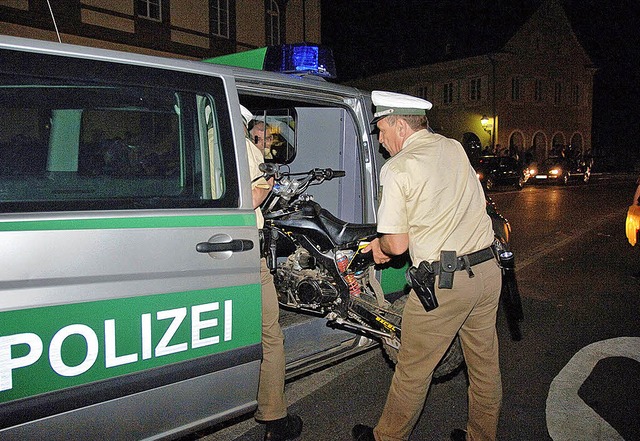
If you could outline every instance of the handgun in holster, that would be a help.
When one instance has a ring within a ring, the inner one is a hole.
[[[436,274],[431,265],[426,261],[422,261],[417,267],[411,266],[406,273],[407,282],[411,286],[427,312],[439,307],[435,293],[435,282]]]

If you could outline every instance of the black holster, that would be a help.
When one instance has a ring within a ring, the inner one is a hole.
[[[439,307],[435,293],[435,282],[436,274],[432,266],[427,261],[423,261],[417,266],[419,267],[412,266],[407,270],[406,275],[407,282],[413,289],[427,312]]]

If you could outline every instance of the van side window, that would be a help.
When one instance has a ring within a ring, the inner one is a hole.
[[[219,79],[203,77],[211,84],[198,90],[192,88],[194,81],[182,81],[168,85],[166,80],[156,83],[150,79],[142,85],[135,80],[142,74],[126,76],[117,74],[118,67],[111,64],[104,72],[103,78],[78,78],[78,73],[68,77],[66,72],[57,72],[55,62],[50,76],[32,75],[0,75],[0,211],[63,211],[97,209],[178,208],[217,206],[237,206],[237,179],[230,125],[222,83]],[[162,70],[121,65],[123,71],[146,70],[160,76]],[[122,78],[130,78],[132,82],[122,83]],[[46,58],[32,63],[47,62]],[[79,65],[87,60],[78,60]]]
[[[304,97],[289,97],[282,99],[254,94],[240,95],[240,102],[253,113],[254,120],[248,125],[258,147],[264,149],[265,162],[287,163],[293,172],[304,172],[318,167],[346,171],[346,177],[325,182],[321,185],[310,188],[308,193],[324,208],[345,221],[363,223],[365,218],[363,176],[367,165],[363,161],[361,134],[354,116],[346,105],[332,101],[325,101]],[[259,132],[255,131],[254,127],[260,127]]]

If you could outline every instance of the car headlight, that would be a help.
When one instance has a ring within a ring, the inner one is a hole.
[[[549,174],[554,175],[560,175],[561,173],[561,169],[557,168],[556,168],[549,170]]]
[[[528,174],[530,176],[535,176],[537,174],[537,170],[535,168],[531,168],[526,170],[526,174]]]

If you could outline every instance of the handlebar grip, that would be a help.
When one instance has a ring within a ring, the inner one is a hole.
[[[329,180],[334,179],[332,178],[337,178],[346,176],[346,172],[343,170],[333,170],[329,168],[330,169],[326,169],[326,179]]]
[[[267,175],[276,175],[279,170],[279,166],[277,164],[269,163],[263,163],[259,164],[259,170],[262,172]]]

